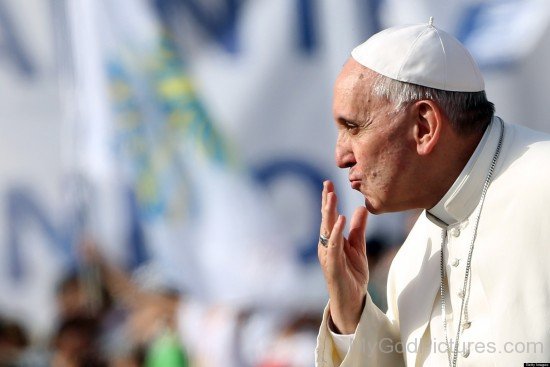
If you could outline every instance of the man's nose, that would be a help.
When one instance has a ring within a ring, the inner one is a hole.
[[[348,140],[344,136],[340,135],[337,140],[336,144],[335,153],[335,157],[336,163],[339,168],[347,168],[352,167],[356,163],[354,155]]]

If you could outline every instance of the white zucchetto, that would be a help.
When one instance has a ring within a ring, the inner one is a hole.
[[[435,27],[431,18],[429,23],[388,28],[374,35],[365,42],[352,50],[351,56],[362,65],[378,73],[398,81],[406,82],[447,91],[470,92],[484,91],[484,80],[476,63],[466,48],[453,36]]]

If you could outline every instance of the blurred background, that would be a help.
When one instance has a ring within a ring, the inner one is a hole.
[[[352,48],[380,29],[397,24],[427,22],[432,15],[437,26],[455,35],[468,47],[484,72],[488,96],[503,119],[549,132],[547,87],[550,83],[550,3],[546,0],[128,0],[0,0],[0,255],[0,366],[188,366],[283,367],[314,366],[315,338],[327,295],[316,257],[322,181],[334,180],[340,199],[340,210],[349,215],[363,198],[349,188],[346,172],[337,171],[333,159],[335,132],[331,119],[332,84]],[[367,244],[371,274],[370,291],[378,305],[385,310],[385,283],[389,264],[418,212],[369,217]]]

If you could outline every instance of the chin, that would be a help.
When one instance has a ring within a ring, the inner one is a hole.
[[[376,215],[379,214],[385,213],[386,211],[384,208],[376,204],[380,204],[378,203],[371,203],[368,198],[365,197],[365,206],[369,213]]]
[[[397,203],[392,203],[384,202],[376,200],[369,200],[365,195],[365,206],[369,213],[376,215],[407,210],[408,208],[402,206]]]

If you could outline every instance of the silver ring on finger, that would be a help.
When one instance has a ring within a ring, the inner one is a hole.
[[[327,248],[328,247],[328,243],[329,239],[328,237],[322,234],[319,237],[319,241],[323,247]]]

